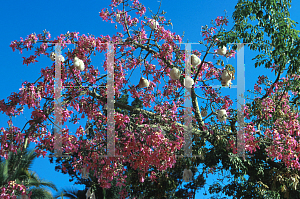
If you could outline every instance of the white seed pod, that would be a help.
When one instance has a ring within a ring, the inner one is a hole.
[[[85,68],[84,63],[80,58],[79,60],[76,56],[74,59],[74,65],[78,70],[83,71]]]
[[[202,117],[206,117],[207,116],[207,112],[206,109],[202,109],[201,111],[201,115]]]
[[[51,61],[55,61],[55,53],[53,52],[51,52],[50,57]]]
[[[140,81],[138,85],[139,88],[149,87],[150,84],[148,80],[142,77],[141,77]]]
[[[58,58],[59,61],[64,62],[65,60],[65,59],[61,54]]]
[[[120,14],[118,14],[120,13],[116,14],[116,22],[119,22],[120,20]]]
[[[174,67],[175,68],[172,68],[171,72],[170,70],[170,75],[171,79],[176,80],[178,80],[179,79],[181,74],[179,70],[180,69],[178,69]]]
[[[228,87],[232,85],[231,80],[230,78],[229,80],[225,81],[222,80],[221,82],[222,86],[227,86]]]
[[[184,169],[183,174],[183,180],[186,182],[188,182],[192,180],[193,174],[191,170],[189,169]]]
[[[221,55],[225,55],[227,51],[227,49],[224,45],[223,48],[219,48],[217,51],[217,54]]]
[[[50,57],[51,61],[55,61],[56,60],[56,56],[55,52],[51,52]],[[61,54],[58,58],[59,61],[64,62],[65,60],[65,59]]]
[[[190,77],[189,76],[185,78],[184,81],[184,86],[187,88],[192,88],[192,87],[194,84],[194,80]]]
[[[224,69],[221,76],[222,81],[227,81],[232,79],[232,74],[226,69]]]
[[[152,19],[149,20],[149,25],[152,30],[156,30],[159,25],[159,24],[156,20]]]
[[[80,62],[79,65],[80,63],[79,70],[83,71],[85,68],[84,63],[81,59],[79,62]]]
[[[200,63],[201,65],[201,61],[199,57],[193,54],[191,56],[191,63],[193,67],[194,65],[194,67],[199,65]]]
[[[220,122],[226,121],[227,117],[227,114],[225,109],[222,109],[218,111],[217,117]]]
[[[74,60],[74,62],[81,60],[77,57],[75,57]]]

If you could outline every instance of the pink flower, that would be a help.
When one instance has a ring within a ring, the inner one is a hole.
[[[142,182],[143,183],[144,181],[144,177],[141,176],[140,178],[140,182]]]
[[[24,61],[23,59],[23,64],[26,64],[27,66],[31,63],[39,62],[36,60],[34,60],[38,57],[36,56],[31,55],[29,58],[23,57]]]

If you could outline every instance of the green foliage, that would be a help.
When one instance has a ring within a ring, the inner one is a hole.
[[[118,99],[116,101],[123,104],[128,105],[128,99],[129,97],[128,92],[125,88],[124,94],[122,94],[122,96]],[[127,110],[123,110],[118,107],[117,106],[116,111],[125,115],[128,115],[128,111]]]
[[[53,183],[39,178],[35,172],[29,170],[33,164],[33,160],[38,156],[34,151],[34,149],[30,151],[26,149],[22,154],[20,148],[17,153],[10,152],[7,159],[1,159],[0,170],[0,182],[1,186],[6,185],[10,181],[16,181],[17,184],[22,184],[28,189],[27,193],[32,192],[31,199],[47,199],[53,198],[51,193],[45,187],[51,188],[57,191],[56,187]]]
[[[218,36],[222,42],[229,43],[254,43],[249,46],[251,50],[257,50],[261,53],[254,58],[256,60],[255,67],[263,65],[267,68],[271,67],[273,63],[279,66],[275,73],[281,72],[287,65],[289,75],[290,74],[299,72],[299,66],[300,62],[297,55],[300,49],[299,45],[299,31],[294,28],[297,23],[289,18],[290,15],[288,10],[291,6],[291,0],[240,0],[235,7],[233,17],[235,24],[231,31],[222,33]],[[236,49],[236,45],[235,47],[232,49]]]
[[[136,108],[143,108],[143,103],[140,99],[136,97],[131,104],[131,106],[135,107]]]
[[[248,45],[252,51],[258,51],[258,55],[252,60],[255,60],[255,67],[262,66],[269,68],[274,66],[278,66],[275,70],[275,75],[283,73],[283,70],[287,70],[287,75],[295,74],[299,74],[300,62],[298,55],[300,49],[299,42],[299,30],[295,29],[296,22],[290,19],[289,9],[291,6],[291,0],[239,0],[233,13],[234,25],[230,31],[219,33],[217,36],[222,43],[253,43]],[[289,175],[294,175],[281,163],[268,159],[265,149],[268,143],[263,141],[260,145],[260,149],[244,160],[240,157],[236,157],[232,156],[228,158],[224,156],[221,158],[223,169],[229,169],[236,180],[227,185],[221,187],[216,184],[211,187],[211,192],[223,192],[230,196],[234,196],[238,198],[300,198],[300,192],[295,190],[295,185],[299,181],[291,182]],[[261,115],[261,101],[256,101],[251,104],[248,104],[251,111],[249,117]],[[299,92],[299,81],[289,81],[289,86],[286,87],[286,91],[290,90]],[[292,101],[296,105],[300,97],[298,94]],[[236,44],[232,49],[237,49]],[[216,149],[219,146],[213,144]],[[243,179],[245,175],[249,178]],[[277,114],[278,118],[281,115]],[[274,122],[272,118],[271,122]]]

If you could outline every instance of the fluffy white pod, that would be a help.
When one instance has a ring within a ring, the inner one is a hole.
[[[60,60],[58,61],[64,62],[65,60],[65,59],[61,54],[58,59]]]
[[[174,67],[175,68],[172,68],[171,72],[170,70],[170,75],[171,79],[176,80],[178,80],[179,79],[181,74],[179,70],[180,69],[178,69]]]
[[[74,65],[78,70],[83,71],[85,69],[84,62],[80,59],[76,57],[74,59]]]
[[[149,87],[150,84],[148,80],[142,77],[141,77],[140,81],[138,85],[139,88]]]
[[[201,62],[200,58],[197,56],[193,54],[191,56],[191,63],[193,67],[194,65],[194,67],[199,65]]]
[[[156,30],[159,25],[159,24],[156,20],[152,19],[150,19],[149,22],[150,24],[149,25],[152,30]]]
[[[221,82],[222,86],[225,86],[230,87],[232,83],[231,80],[232,79],[230,79],[226,81],[222,80]]]
[[[217,54],[221,55],[225,55],[227,51],[227,48],[224,46],[223,48],[219,48],[217,51]]]
[[[228,70],[224,69],[221,76],[222,81],[227,81],[232,79],[232,75]]]
[[[222,122],[225,121],[226,121],[227,117],[227,114],[225,109],[221,109],[220,111],[219,109],[217,116],[218,120]]]
[[[50,57],[51,61],[55,61],[56,57],[55,53],[53,52],[51,52]],[[61,54],[58,59],[59,61],[64,62],[65,60],[65,59]]]
[[[189,76],[185,78],[184,81],[184,86],[187,88],[192,88],[192,87],[194,84],[194,80],[190,77]]]
[[[201,111],[201,115],[202,117],[206,117],[207,116],[207,112],[206,109],[202,109]]]
[[[183,174],[183,180],[186,182],[188,182],[192,180],[193,176],[193,174],[191,170],[189,169],[184,169]]]

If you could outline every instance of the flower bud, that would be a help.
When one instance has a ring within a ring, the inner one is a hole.
[[[174,67],[175,68],[172,68],[171,72],[170,70],[170,75],[171,79],[176,80],[178,80],[179,79],[181,74],[180,73],[179,69],[178,69]]]

